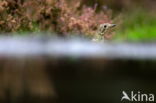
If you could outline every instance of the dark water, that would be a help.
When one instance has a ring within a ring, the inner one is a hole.
[[[21,38],[16,37],[12,38],[8,37],[1,37],[0,40],[0,103],[118,103],[122,102],[126,103],[130,102],[126,100],[122,101],[121,102],[122,94],[124,90],[129,96],[132,91],[137,94],[139,93],[142,94],[156,94],[156,79],[155,81],[156,73],[156,45],[152,43],[94,43],[89,41],[77,39],[67,39],[53,38],[29,37]]]

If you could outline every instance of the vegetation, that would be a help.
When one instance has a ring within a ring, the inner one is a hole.
[[[122,24],[121,24],[119,29],[116,31],[116,35],[115,39],[120,40],[125,40],[138,41],[142,40],[141,41],[153,40],[156,39],[156,15],[154,15],[148,11],[147,11],[143,9],[139,9],[126,13],[124,13]]]
[[[156,17],[153,12],[155,6],[152,0],[144,0],[140,1],[130,0],[111,0],[107,1],[101,0],[91,0],[93,1],[85,0],[0,0],[0,33],[9,33],[16,32],[22,35],[28,32],[54,32],[57,34],[65,36],[69,34],[78,33],[76,34],[84,35],[88,37],[93,36],[97,30],[98,26],[103,23],[110,23],[115,22],[118,26],[114,33],[115,35],[113,39],[118,40],[131,40],[135,41],[142,40],[151,40],[156,39]],[[142,8],[138,8],[138,4],[140,7]],[[109,6],[112,10],[107,7]],[[144,8],[140,6],[144,6]],[[146,5],[149,4],[150,6]]]
[[[55,32],[62,35],[65,35],[69,33],[76,33],[88,35],[93,35],[95,32],[99,24],[107,22],[111,22],[109,11],[96,13],[96,9],[97,5],[93,7],[81,6],[79,1],[73,0],[75,1],[68,2],[65,0],[59,0],[61,1],[55,0],[47,0],[43,1],[35,0],[27,0],[24,2],[20,2],[20,0],[4,0],[0,1],[0,9],[1,7],[0,14],[1,12],[0,21],[0,32],[31,32],[42,31]]]

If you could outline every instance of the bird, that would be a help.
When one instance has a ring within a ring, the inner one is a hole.
[[[125,91],[122,92],[123,96],[121,99],[121,102],[124,98],[125,99],[130,101],[130,99]]]
[[[100,24],[96,33],[92,40],[93,41],[97,42],[99,41],[103,41],[106,39],[104,37],[106,32],[110,29],[116,26],[116,24],[106,23],[102,23],[104,24]]]

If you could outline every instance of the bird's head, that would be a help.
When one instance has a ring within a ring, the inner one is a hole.
[[[100,25],[98,30],[99,34],[103,36],[106,32],[107,31],[110,29],[115,27],[116,25],[117,24],[105,23]]]

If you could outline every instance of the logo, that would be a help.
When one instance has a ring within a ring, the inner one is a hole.
[[[128,94],[124,91],[122,91],[122,96],[121,101],[125,101],[123,100],[127,101],[125,100],[129,101],[133,101],[131,102],[135,101],[144,102],[149,101],[150,102],[154,102],[155,96],[154,98],[154,94],[148,94],[142,93],[139,91],[137,92],[131,91],[130,94]]]

